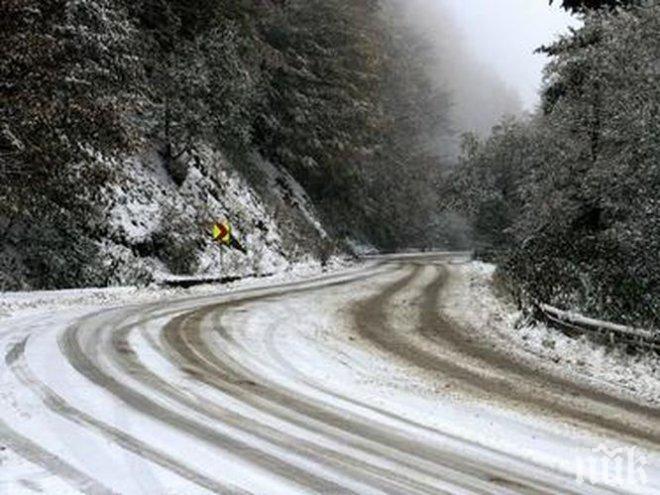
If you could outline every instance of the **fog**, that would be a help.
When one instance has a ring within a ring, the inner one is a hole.
[[[539,100],[538,93],[541,85],[543,65],[546,61],[545,56],[533,53],[535,48],[554,39],[556,35],[578,21],[556,7],[550,8],[544,0],[422,0],[395,0],[396,7],[401,13],[401,22],[421,35],[432,44],[433,56],[428,70],[438,85],[448,89],[453,97],[453,121],[456,132],[474,131],[481,135],[488,134],[492,126],[506,114],[518,115],[535,108]]]

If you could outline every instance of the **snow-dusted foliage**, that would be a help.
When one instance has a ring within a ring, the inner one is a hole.
[[[0,6],[0,75],[3,103],[0,107],[0,289],[47,288],[146,282],[159,272],[220,274],[271,271],[305,254],[325,258],[333,247],[322,231],[313,206],[299,194],[290,195],[291,178],[284,172],[264,172],[269,165],[250,154],[255,105],[258,100],[259,54],[251,26],[264,13],[221,1],[194,3],[165,0],[127,2],[103,0],[9,0]],[[244,260],[228,253],[221,262],[218,248],[208,243],[207,223],[219,217],[228,217],[250,253]],[[231,169],[238,168],[254,180],[251,186]]]
[[[97,215],[104,205],[94,200],[100,187],[107,178],[107,170],[93,166],[95,150],[114,153],[128,147],[132,139],[131,125],[125,111],[135,100],[140,73],[139,64],[133,55],[136,45],[126,10],[110,1],[8,0],[0,5],[0,73],[2,100],[0,107],[0,287],[13,288],[24,286],[67,286],[91,283],[95,278],[88,268],[99,252],[93,238],[98,235]]]
[[[229,151],[243,151],[250,147],[253,110],[257,97],[259,72],[255,64],[256,57],[244,55],[252,50],[231,22],[200,33],[191,39],[182,39],[156,63],[152,81],[153,95],[148,111],[148,121],[154,126],[149,130],[164,139],[168,160],[172,162],[180,153],[193,151],[200,141],[215,144]]]
[[[466,141],[466,152],[454,185],[455,206],[468,214],[482,242],[505,249],[504,267],[522,287],[525,294],[566,309],[577,309],[589,315],[640,326],[660,328],[660,169],[658,162],[660,147],[658,36],[660,29],[660,5],[650,5],[588,14],[583,27],[542,49],[554,57],[547,70],[542,110],[527,122],[505,122],[486,142]]]

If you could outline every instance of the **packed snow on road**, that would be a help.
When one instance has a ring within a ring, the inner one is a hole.
[[[601,359],[603,366],[613,366],[604,382],[596,382],[597,367],[582,371],[576,363],[587,351],[585,342],[557,344],[567,354],[563,364],[537,350],[532,338],[509,337],[516,312],[494,296],[490,287],[491,269],[457,255],[439,254],[435,256],[379,259],[349,266],[339,263],[322,274],[309,267],[268,280],[243,281],[229,287],[203,286],[186,291],[121,289],[3,295],[0,337],[4,357],[0,385],[0,493],[270,493],[655,493],[660,487],[660,462],[657,400],[660,380],[650,378],[636,395],[615,380],[617,354]],[[621,369],[620,381],[650,364],[642,361]]]

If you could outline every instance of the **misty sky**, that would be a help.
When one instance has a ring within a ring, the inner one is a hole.
[[[565,12],[556,5],[550,7],[547,0],[433,0],[442,6],[455,19],[455,23],[462,32],[464,41],[481,62],[495,70],[504,82],[518,93],[526,110],[532,110],[538,101],[538,90],[541,80],[543,67],[546,61],[543,55],[533,53],[534,49],[553,40],[556,34],[568,31],[568,25],[578,26],[579,21]]]

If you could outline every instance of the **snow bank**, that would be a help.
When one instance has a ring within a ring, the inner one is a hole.
[[[453,318],[464,323],[481,332],[488,333],[490,339],[517,355],[521,359],[539,360],[555,372],[609,391],[611,393],[621,394],[654,405],[660,404],[660,358],[650,354],[628,355],[623,348],[605,346],[595,343],[584,336],[573,338],[542,324],[532,324],[525,321],[521,312],[511,303],[497,296],[493,286],[494,265],[478,262],[472,262],[457,266],[452,275],[464,289],[447,294],[447,309]]]
[[[143,304],[191,296],[201,296],[246,289],[265,284],[277,284],[301,280],[322,273],[332,273],[344,270],[355,263],[346,257],[333,256],[323,265],[317,260],[310,257],[288,264],[284,270],[264,278],[250,277],[224,284],[209,284],[197,285],[187,289],[179,288],[163,288],[155,284],[145,287],[128,286],[105,288],[93,288],[46,291],[0,292],[0,322],[7,319],[35,314],[56,312],[64,310],[77,310],[87,308],[106,308],[131,304]]]

